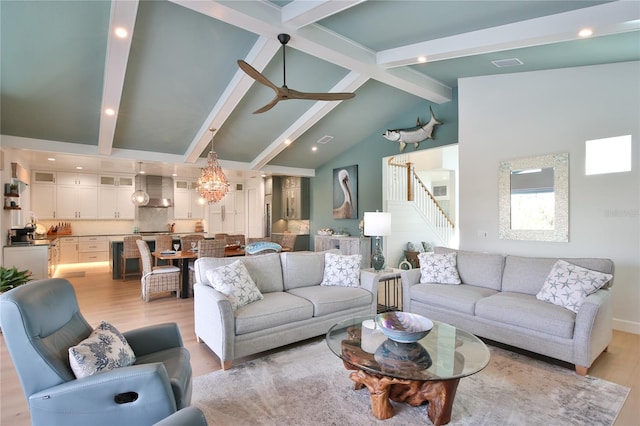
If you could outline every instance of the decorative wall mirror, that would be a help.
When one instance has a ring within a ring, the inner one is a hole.
[[[517,240],[568,242],[568,153],[555,154],[532,157],[499,162],[499,238]]]

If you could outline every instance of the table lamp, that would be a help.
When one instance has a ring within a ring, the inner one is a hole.
[[[379,271],[383,269],[385,265],[385,261],[381,247],[380,237],[390,235],[391,231],[391,214],[387,212],[364,212],[364,234],[368,236],[376,236],[376,245],[371,259],[374,270]]]

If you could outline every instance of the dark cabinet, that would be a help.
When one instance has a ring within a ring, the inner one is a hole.
[[[291,220],[307,220],[310,216],[310,183],[309,178],[284,176],[273,181],[273,199],[274,207],[275,207],[280,200],[280,207],[279,211],[274,209],[274,220],[282,219]]]

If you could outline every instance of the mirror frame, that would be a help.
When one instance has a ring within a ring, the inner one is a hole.
[[[499,238],[512,240],[569,242],[569,223],[568,219],[569,205],[569,153],[560,153],[503,161],[499,162],[499,174],[498,178],[499,188]],[[517,170],[554,167],[555,214],[553,230],[517,230],[511,229],[511,173]]]

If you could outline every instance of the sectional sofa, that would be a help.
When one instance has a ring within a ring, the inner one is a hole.
[[[585,375],[595,359],[606,349],[612,339],[612,302],[611,289],[613,278],[602,288],[589,295],[576,312],[545,300],[539,300],[537,296],[558,259],[554,258],[524,257],[467,251],[459,251],[437,246],[435,254],[456,253],[456,264],[461,284],[457,285],[430,282],[420,283],[422,275],[420,269],[402,271],[403,307],[406,311],[420,314],[434,320],[448,323],[482,337],[574,364],[578,374]],[[610,259],[590,258],[563,259],[571,264],[613,276],[614,264]]]
[[[320,285],[325,277],[325,252],[284,252],[237,258],[200,258],[195,261],[194,307],[195,321],[195,331],[198,341],[202,341],[220,358],[223,370],[230,368],[235,359],[324,334],[337,322],[353,317],[375,314],[377,305],[377,288],[378,276],[372,272],[360,271],[355,287],[336,285]],[[262,299],[251,302],[234,310],[231,300],[212,286],[207,273],[238,261],[242,262],[261,293]],[[333,254],[339,254],[339,250],[329,250]]]

